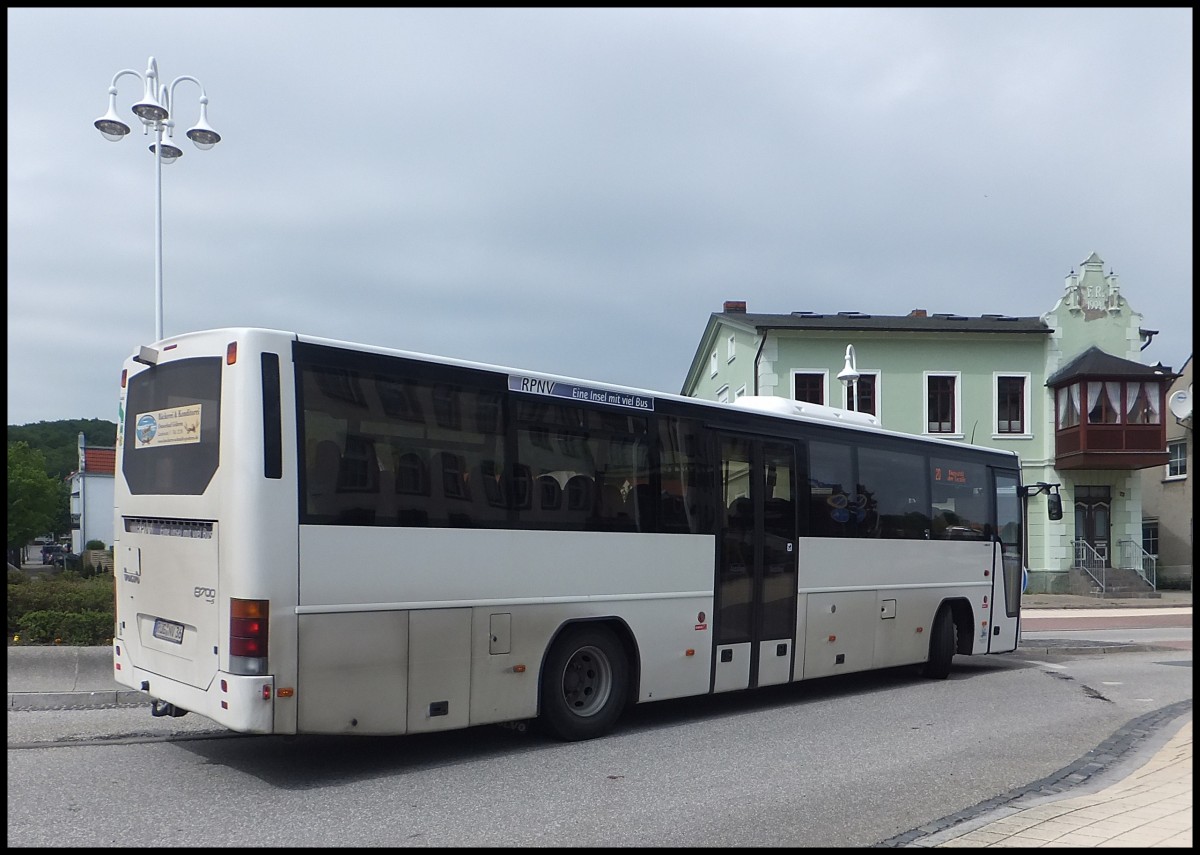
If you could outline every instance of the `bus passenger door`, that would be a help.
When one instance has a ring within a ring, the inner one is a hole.
[[[789,682],[794,654],[797,577],[796,480],[794,447],[790,443],[723,434],[721,438],[721,467],[720,485],[722,504],[718,543],[718,555],[714,623],[714,666],[713,689],[717,692]]]
[[[987,653],[1016,651],[1019,639],[1019,614],[1025,564],[1022,504],[1018,494],[1017,474],[992,470],[995,493],[996,521],[996,536],[993,541],[991,620]]]

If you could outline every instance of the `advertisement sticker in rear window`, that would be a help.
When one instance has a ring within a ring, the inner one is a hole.
[[[135,449],[196,443],[200,442],[201,404],[197,403],[157,411],[137,414],[135,421]]]

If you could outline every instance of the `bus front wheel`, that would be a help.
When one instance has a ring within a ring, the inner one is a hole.
[[[624,708],[628,692],[629,668],[625,650],[613,630],[601,625],[579,624],[567,628],[555,643],[544,666],[541,678],[541,717],[545,725],[554,736],[565,741],[576,741],[597,737],[611,730]]]
[[[944,606],[938,611],[933,624],[929,648],[929,656],[923,670],[925,676],[935,679],[946,679],[950,673],[951,663],[957,647],[956,627],[951,608]]]

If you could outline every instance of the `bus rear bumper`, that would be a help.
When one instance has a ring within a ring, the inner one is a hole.
[[[128,647],[119,639],[114,639],[114,678],[119,683],[147,693],[153,702],[152,714],[156,716],[178,716],[188,712],[195,712],[231,730],[242,733],[269,734],[274,732],[274,677],[270,675],[257,676],[237,675],[217,671],[207,687],[200,688],[139,667],[133,662]]]

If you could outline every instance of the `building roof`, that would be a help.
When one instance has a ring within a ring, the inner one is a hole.
[[[83,474],[115,475],[115,448],[104,448],[84,447],[83,452]]]
[[[1086,378],[1108,379],[1173,380],[1176,375],[1168,368],[1160,365],[1149,366],[1114,356],[1092,346],[1068,362],[1046,380],[1046,385],[1051,387],[1063,385],[1074,380]]]
[[[916,310],[905,316],[870,315],[858,312],[818,313],[801,311],[788,314],[747,313],[743,310],[731,310],[728,303],[725,311],[711,315],[714,321],[753,326],[758,330],[769,329],[789,329],[813,331],[855,331],[1016,333],[1049,335],[1054,330],[1039,317],[1017,317],[998,314],[987,314],[975,317],[946,313],[929,314],[923,310]]]

